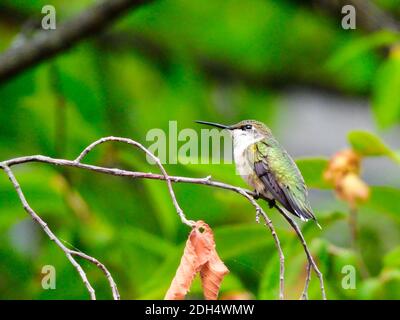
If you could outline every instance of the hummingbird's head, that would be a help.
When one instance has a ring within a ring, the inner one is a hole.
[[[212,126],[223,129],[229,130],[233,138],[235,144],[238,143],[242,143],[249,144],[258,141],[271,135],[271,131],[266,125],[261,122],[254,120],[244,120],[237,123],[229,126],[211,122],[203,121],[195,121],[198,123],[204,124]]]

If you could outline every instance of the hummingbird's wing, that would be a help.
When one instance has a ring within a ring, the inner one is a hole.
[[[302,176],[295,163],[285,150],[283,150],[276,140],[267,142],[263,141],[257,142],[254,151],[254,168],[258,177],[263,183],[266,188],[283,207],[290,212],[303,220],[315,219],[309,203],[307,190]]]

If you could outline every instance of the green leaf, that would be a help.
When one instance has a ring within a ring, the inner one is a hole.
[[[268,228],[259,225],[255,224],[247,224],[226,226],[215,228],[214,232],[215,236],[215,241],[217,246],[217,250],[223,260],[230,259],[257,249],[261,247],[265,247],[273,243],[273,239]]]
[[[299,244],[296,237],[293,234],[293,241],[284,247],[283,249],[285,256],[285,299],[298,299],[304,286],[306,264],[307,260],[303,250]],[[279,261],[276,249],[272,253],[272,258],[266,265],[260,280],[258,294],[258,299],[277,299],[279,292]],[[328,241],[319,239],[314,239],[309,245],[312,255],[319,258],[318,264],[321,272],[325,272],[324,268],[328,266],[326,261]],[[311,299],[320,299],[321,294],[318,281],[313,273],[309,291],[309,295]]]
[[[162,299],[165,294],[166,293],[171,282],[179,265],[180,258],[183,252],[184,245],[180,245],[177,249],[166,258],[163,263],[159,266],[154,274],[142,287],[138,288],[139,299]]]
[[[397,34],[387,31],[380,31],[362,38],[356,39],[348,42],[342,47],[333,54],[328,60],[326,67],[328,70],[336,72],[345,67],[349,65],[355,60],[356,60],[362,55],[374,49],[387,45],[392,44],[399,40],[399,38]]]
[[[268,261],[261,277],[258,292],[259,299],[267,300],[268,299],[278,299],[279,295],[279,273],[280,269],[279,258],[278,254],[275,249],[272,254],[272,258]],[[286,257],[289,251],[285,250],[285,255]],[[287,279],[287,273],[285,278]]]
[[[381,128],[387,128],[399,122],[400,118],[400,90],[399,92],[400,84],[400,55],[397,53],[391,56],[387,61],[382,64],[377,73],[373,89],[372,104],[372,108],[376,121]]]
[[[161,257],[165,257],[174,252],[176,248],[173,244],[166,239],[160,237],[156,235],[135,227],[131,226],[128,228],[123,228],[119,230],[119,236],[121,237],[121,241],[125,241],[127,243],[131,246],[137,246],[144,249],[149,253]]]
[[[384,266],[388,268],[395,268],[399,269],[400,267],[400,245],[393,250],[386,254],[384,258]]]
[[[365,300],[369,300],[373,299],[378,295],[382,296],[381,292],[382,290],[382,281],[376,278],[368,278],[361,283],[361,286],[359,294],[359,298]]]
[[[310,158],[306,159],[300,159],[296,160],[296,164],[297,164],[303,176],[308,187],[312,188],[329,189],[332,187],[323,179],[323,173],[326,168],[328,164],[328,160],[324,158]]]
[[[146,179],[142,179],[141,184],[143,184],[143,189],[154,198],[154,212],[158,220],[161,229],[165,236],[171,239],[176,235],[178,224],[178,219],[171,200],[167,185],[164,181],[155,181]],[[121,151],[120,155],[124,162],[132,168],[144,172],[149,171],[149,166],[142,161],[146,157],[139,149],[133,149],[128,151]],[[154,164],[154,171],[158,171],[160,169]]]
[[[348,140],[354,150],[364,156],[387,156],[391,157],[395,156],[394,152],[390,150],[380,138],[372,133],[365,131],[351,131],[348,135]]]
[[[386,187],[376,186],[371,188],[371,195],[369,200],[366,206],[379,211],[387,214],[391,217],[400,222],[400,189],[395,188],[391,187]]]

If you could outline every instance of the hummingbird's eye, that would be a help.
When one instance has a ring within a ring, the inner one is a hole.
[[[252,129],[252,125],[246,125],[241,128],[244,130],[251,130]]]

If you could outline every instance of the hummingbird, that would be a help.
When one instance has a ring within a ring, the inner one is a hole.
[[[270,129],[264,123],[254,120],[244,120],[233,125],[226,125],[205,121],[195,121],[198,123],[212,126],[230,131],[233,141],[233,155],[237,171],[245,181],[249,185],[254,188],[257,198],[261,195],[269,201],[270,207],[275,206],[275,200],[287,211],[304,221],[313,220],[319,225],[313,212],[309,202],[307,188],[303,177],[295,162],[280,144],[273,135]]]

